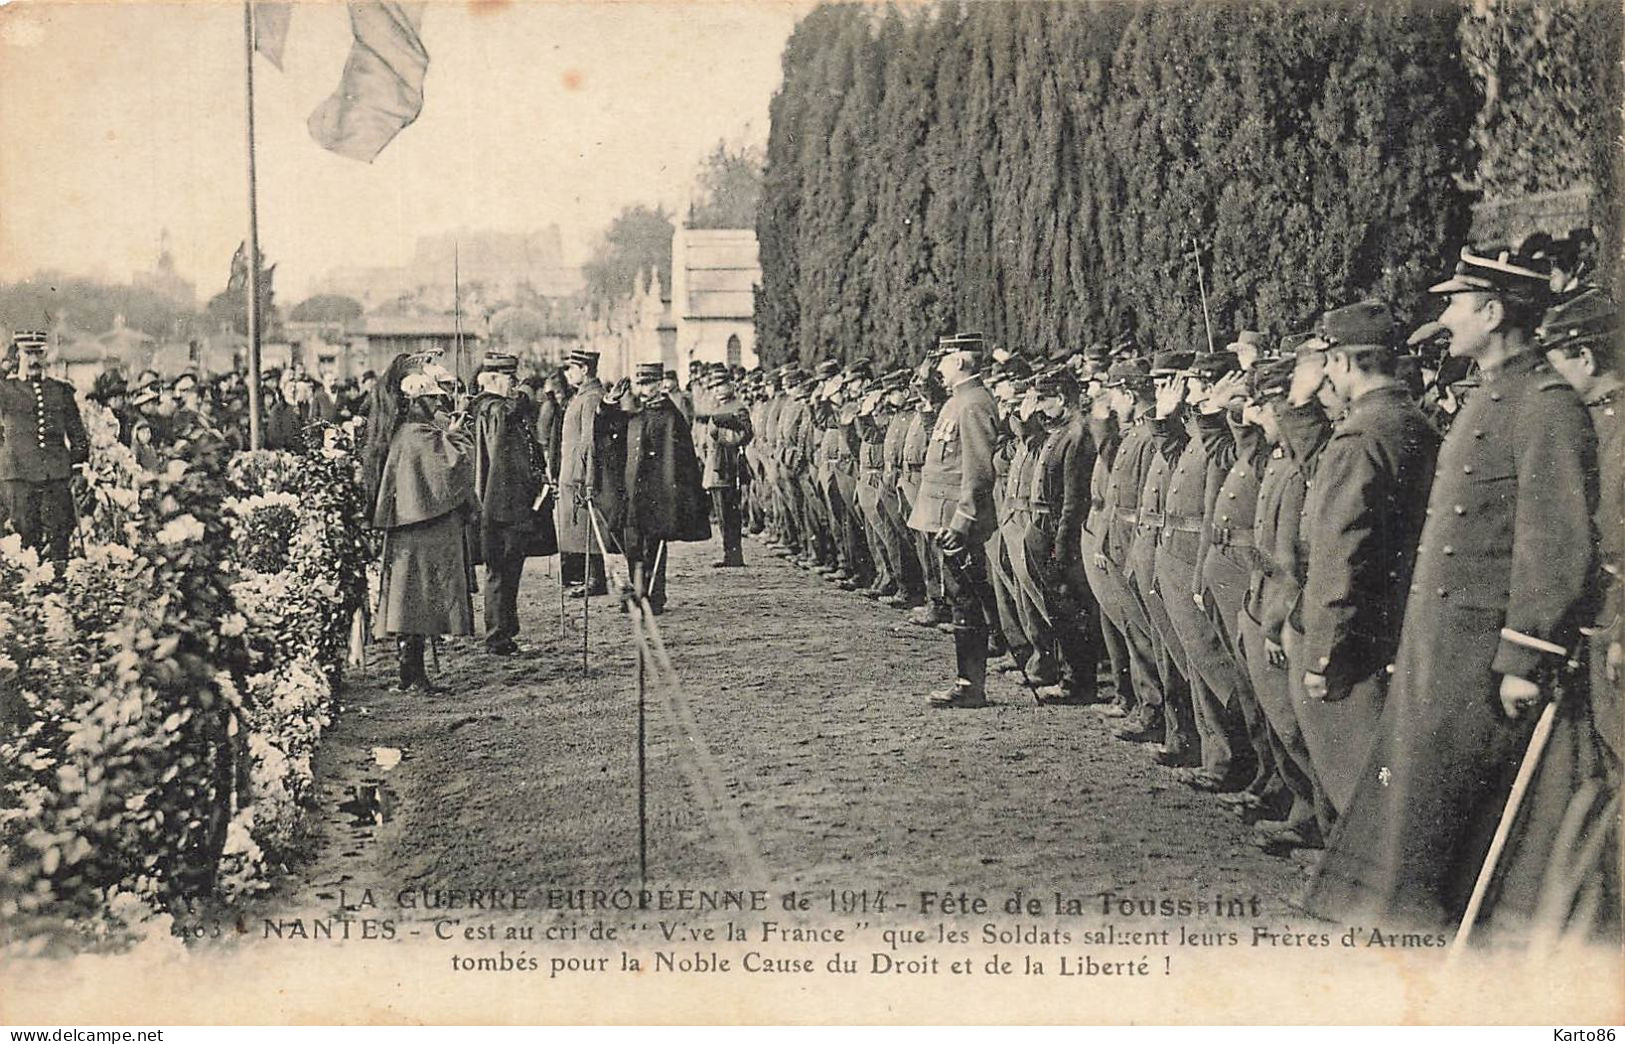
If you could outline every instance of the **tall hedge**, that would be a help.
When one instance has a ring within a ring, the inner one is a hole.
[[[1483,101],[1472,128],[1472,142],[1479,155],[1475,184],[1488,199],[1509,199],[1525,194],[1592,188],[1590,221],[1603,243],[1604,273],[1616,283],[1625,210],[1620,201],[1622,58],[1625,19],[1616,0],[1475,0],[1463,16],[1460,31],[1464,59],[1482,89]]]
[[[1299,328],[1319,309],[1376,293],[1406,311],[1467,235],[1476,90],[1460,52],[1461,9],[1431,0],[1379,0],[1369,3],[1232,0],[1222,3],[946,3],[920,9],[824,4],[801,21],[785,50],[783,83],[773,101],[763,203],[757,217],[764,273],[757,308],[758,350],[767,362],[865,356],[892,363],[916,359],[936,335],[953,328],[978,328],[1007,348],[1046,353],[1131,331],[1149,346],[1195,347],[1206,339],[1195,264],[1203,266],[1216,339],[1252,325],[1277,333]]]

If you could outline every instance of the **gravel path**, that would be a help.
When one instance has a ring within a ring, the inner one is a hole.
[[[994,675],[987,710],[944,712],[926,709],[923,695],[951,677],[951,639],[774,558],[758,541],[746,542],[747,569],[713,571],[714,545],[675,545],[670,557],[670,609],[658,622],[724,786],[776,887],[931,888],[1096,895],[1103,890],[1141,896],[1258,895],[1265,911],[1280,911],[1302,881],[1304,864],[1267,857],[1247,844],[1248,829],[1209,797],[1190,791],[1150,761],[1145,748],[1115,740],[1102,717],[1083,708],[1037,707],[1018,681]],[[444,643],[438,680],[452,691],[436,698],[390,692],[391,651],[351,685],[317,762],[322,814],[314,818],[309,859],[283,882],[271,904],[290,911],[331,908],[339,889],[436,887],[593,886],[636,883],[636,663],[627,619],[610,598],[592,601],[590,672],[581,671],[581,602],[571,599],[562,638],[552,561],[532,560],[520,595],[525,653],[507,660],[487,656],[473,638]],[[649,870],[653,883],[737,884],[735,845],[691,795],[674,722],[652,695],[648,722]]]

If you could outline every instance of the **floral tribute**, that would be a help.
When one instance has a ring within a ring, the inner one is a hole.
[[[287,856],[312,779],[311,763],[339,683],[352,616],[365,602],[364,544],[353,456],[343,444],[303,457],[274,452],[168,461],[161,473],[142,469],[118,439],[110,413],[84,405],[93,451],[76,498],[81,520],[73,554],[62,576],[13,535],[0,539],[0,918],[7,926],[6,942],[27,951],[118,946],[168,923],[168,915],[195,901],[241,895],[264,887],[267,869]]]

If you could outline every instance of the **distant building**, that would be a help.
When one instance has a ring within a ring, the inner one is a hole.
[[[754,290],[762,278],[754,229],[695,229],[679,226],[673,235],[671,312],[674,322],[676,369],[686,371],[687,362],[694,359],[755,368]]]
[[[460,328],[456,316],[449,315],[408,316],[386,315],[368,315],[357,321],[350,329],[348,350],[344,356],[341,368],[335,355],[335,377],[355,376],[367,368],[381,374],[398,354],[418,352],[435,347],[444,350],[444,366],[471,384],[472,376],[483,358],[485,337],[483,325],[464,320]]]
[[[361,303],[369,311],[396,306],[404,299],[437,311],[450,311],[459,285],[464,309],[476,309],[483,303],[520,300],[531,295],[557,299],[581,293],[585,284],[580,268],[565,263],[559,226],[553,225],[537,233],[508,233],[492,231],[462,231],[418,238],[412,259],[404,265],[338,268],[316,282],[312,292],[346,295]]]
[[[658,275],[650,273],[646,283],[616,305],[608,314],[595,317],[587,325],[584,337],[587,347],[600,353],[599,374],[608,383],[633,373],[638,362],[660,360],[667,369],[678,370],[683,377],[684,367],[679,365],[670,297],[662,293]]]
[[[196,307],[196,284],[181,277],[176,270],[170,246],[169,233],[166,227],[161,233],[159,256],[153,271],[133,273],[132,286],[163,296],[182,308],[190,310]]]

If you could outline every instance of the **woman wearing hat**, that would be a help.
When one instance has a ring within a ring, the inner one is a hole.
[[[379,611],[374,625],[375,637],[396,637],[400,651],[400,688],[430,693],[439,691],[429,683],[424,664],[426,637],[444,634],[469,635],[473,630],[471,563],[465,536],[467,521],[479,507],[475,497],[473,439],[449,413],[450,403],[434,378],[416,372],[400,380],[401,410],[390,439],[379,483],[372,524],[385,531]]]

